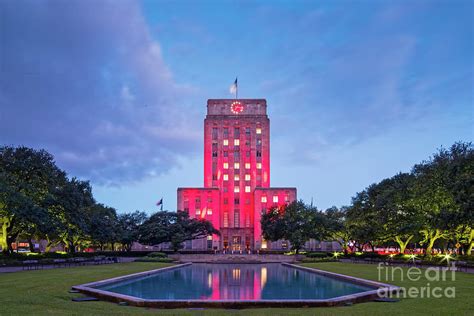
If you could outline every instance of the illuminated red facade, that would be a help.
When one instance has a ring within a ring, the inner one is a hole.
[[[270,123],[266,111],[267,105],[265,99],[210,99],[207,104],[207,115],[204,121],[204,186],[200,188],[178,188],[178,210],[188,211],[191,217],[204,218],[212,222],[215,227],[220,230],[221,236],[213,236],[203,240],[195,240],[187,247],[195,249],[227,249],[237,251],[262,249],[270,246],[261,238],[260,213],[273,205],[281,205],[296,200],[296,188],[270,188]]]

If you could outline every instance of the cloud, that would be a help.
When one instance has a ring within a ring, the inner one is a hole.
[[[153,39],[138,3],[130,1],[99,1],[92,4],[86,1],[2,1],[0,5],[2,25],[0,37],[1,44],[0,67],[0,143],[45,148],[55,155],[58,164],[72,174],[91,179],[97,183],[114,184],[139,180],[146,176],[163,173],[178,164],[179,157],[193,153],[198,149],[196,140],[201,140],[200,129],[193,117],[196,111],[183,100],[193,94],[193,88],[175,82],[172,73],[165,63],[159,43]]]

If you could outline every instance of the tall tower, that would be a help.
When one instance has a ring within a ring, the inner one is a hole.
[[[207,104],[207,115],[204,121],[204,188],[178,188],[178,209],[189,211],[191,217],[201,217],[212,221],[213,225],[220,230],[222,236],[209,237],[206,243],[197,241],[192,244],[191,248],[201,248],[228,249],[236,251],[266,248],[266,243],[261,239],[260,216],[261,212],[271,206],[288,203],[296,199],[296,188],[270,188],[270,122],[266,112],[267,106],[265,99],[210,99]]]

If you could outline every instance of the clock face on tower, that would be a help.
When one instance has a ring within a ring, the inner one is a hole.
[[[234,114],[238,114],[242,112],[244,110],[244,106],[241,102],[237,101],[233,101],[231,105],[231,110]]]

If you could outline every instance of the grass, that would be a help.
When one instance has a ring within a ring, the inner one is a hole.
[[[257,309],[235,310],[218,310],[214,309],[198,310],[181,309],[177,310],[161,310],[122,306],[112,303],[98,301],[94,302],[72,302],[71,298],[81,295],[67,293],[71,286],[102,279],[168,266],[166,263],[135,262],[129,263],[33,271],[4,274],[0,274],[0,315],[149,315],[153,314],[166,315],[269,315],[273,316],[286,315],[396,315],[404,314],[415,315],[473,315],[474,307],[474,274],[456,273],[456,280],[443,282],[429,282],[432,288],[436,286],[446,287],[451,286],[456,286],[456,298],[430,298],[404,299],[396,303],[362,303],[347,307],[327,308]],[[375,265],[362,264],[332,263],[307,263],[303,266],[307,266],[373,280],[377,280],[378,273]],[[400,286],[425,286],[428,282],[424,277],[419,282],[402,281],[399,273],[397,278],[391,283]]]

